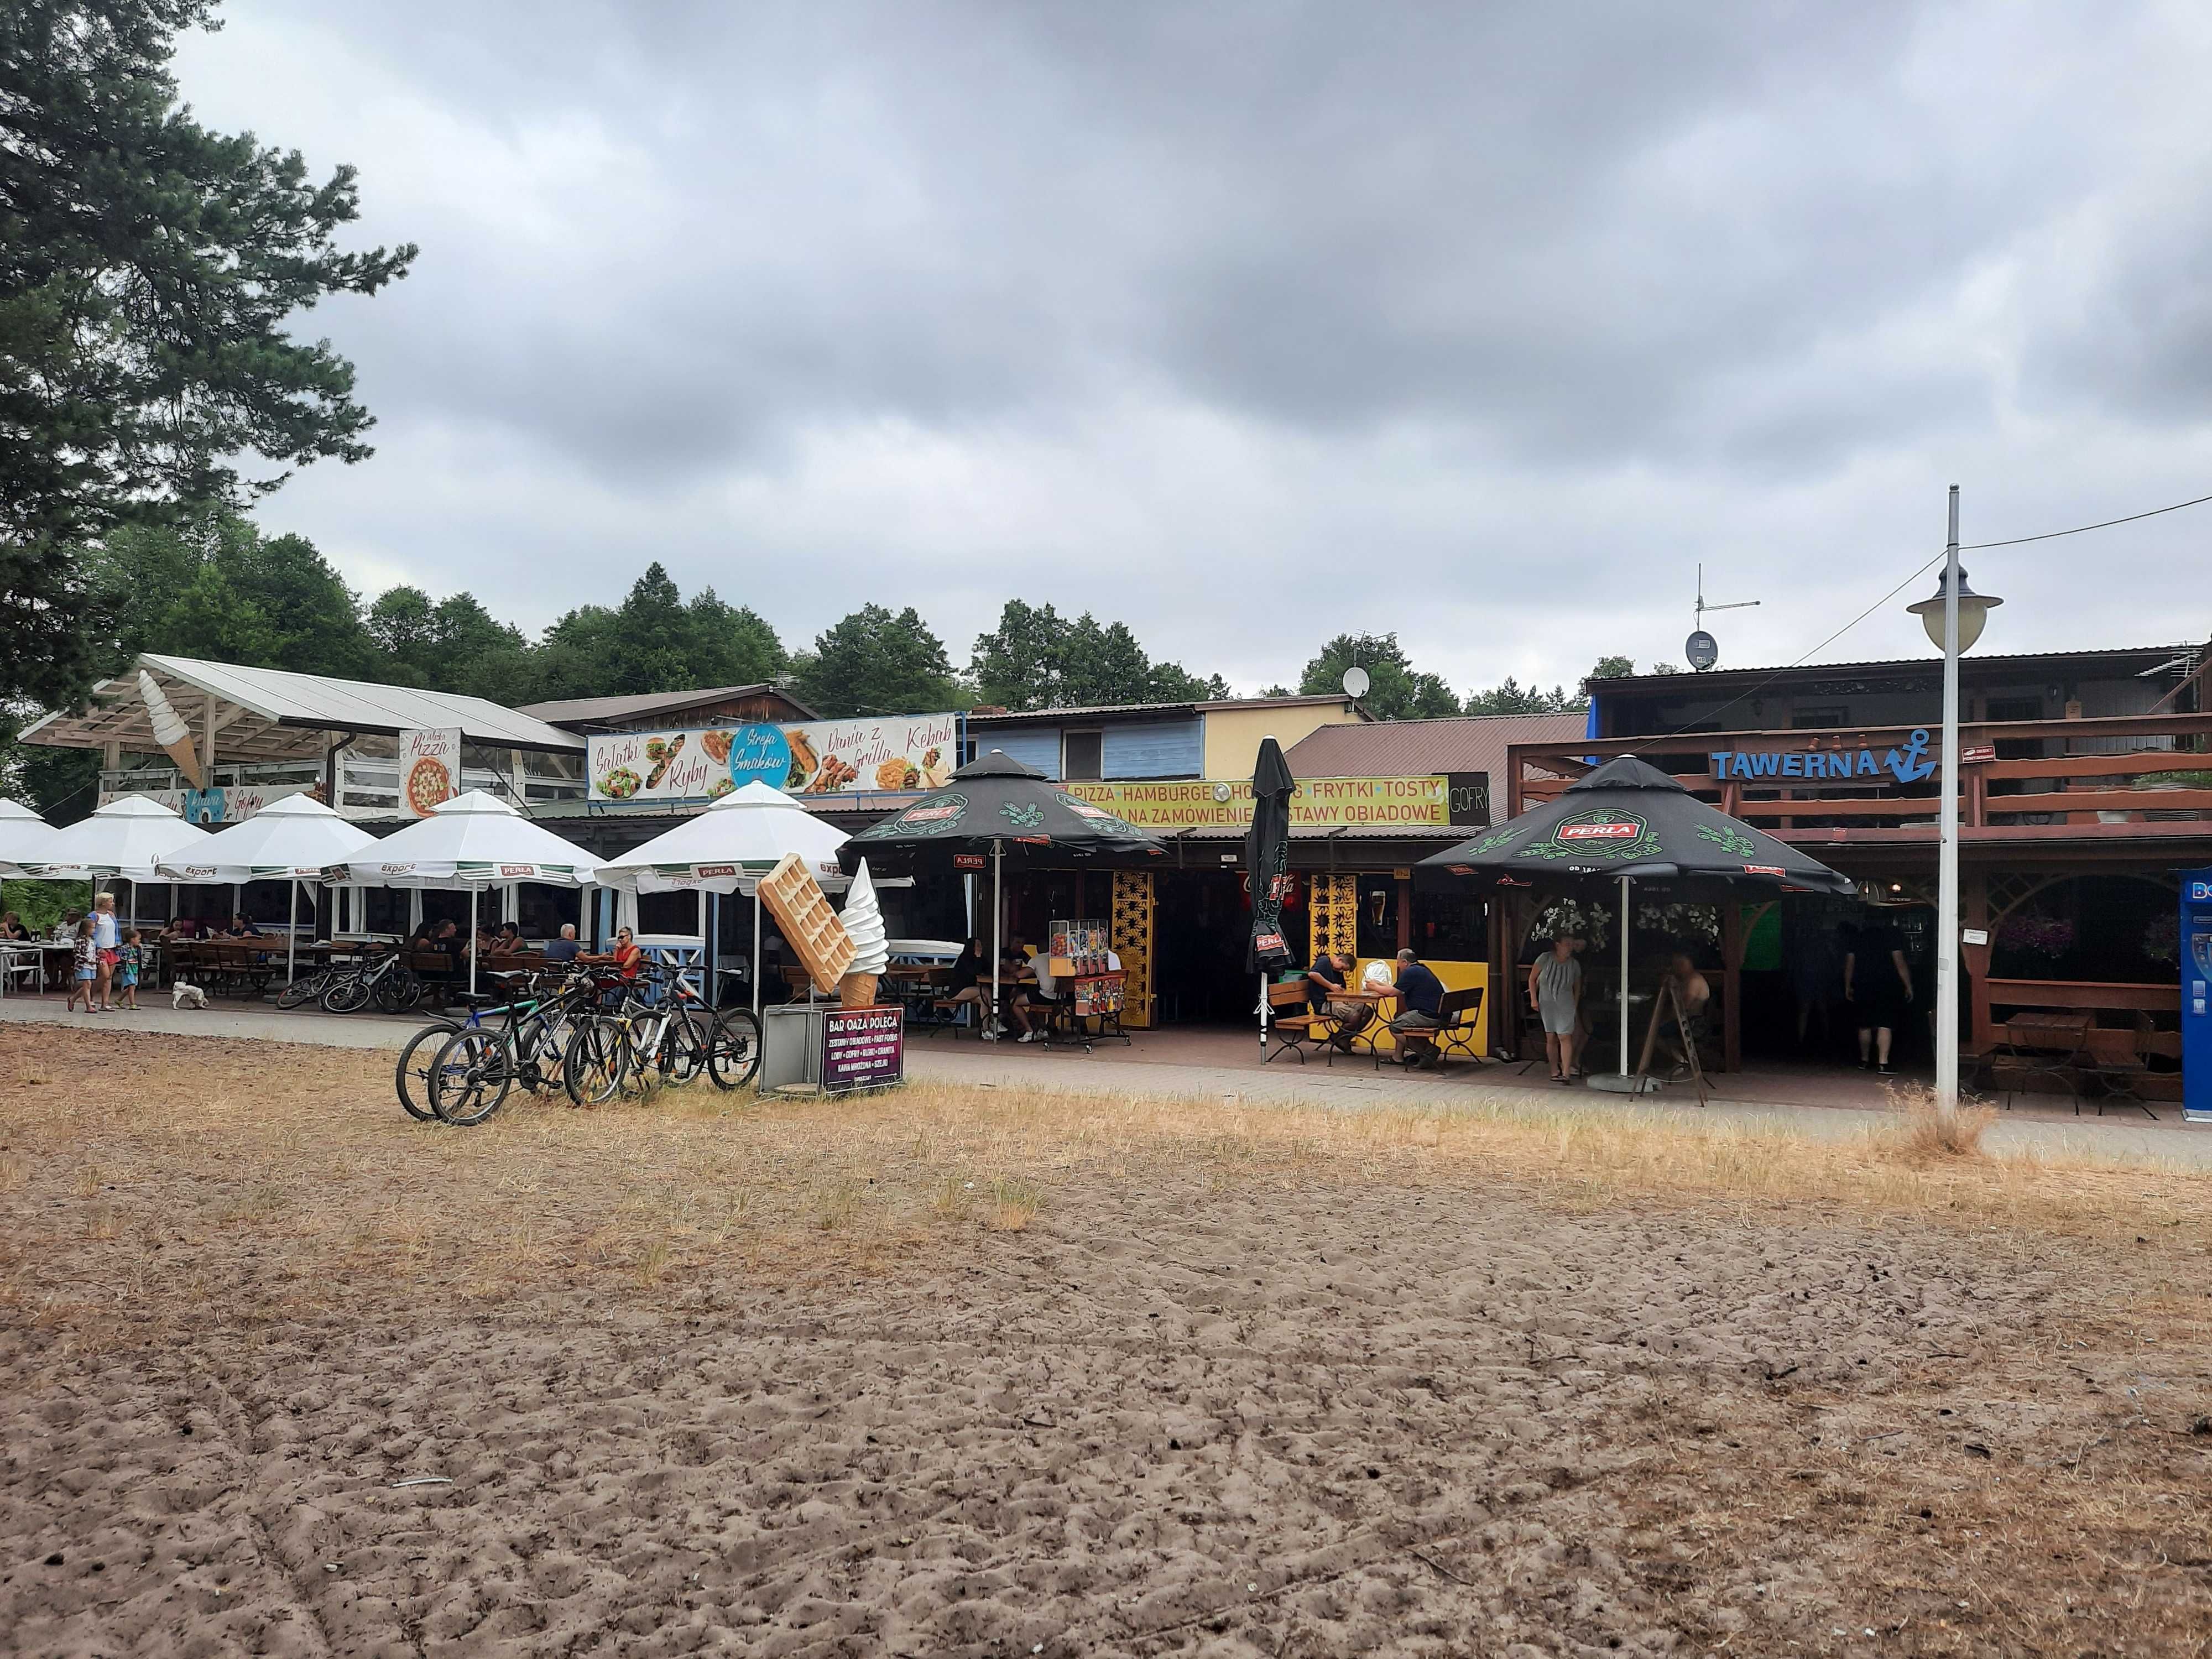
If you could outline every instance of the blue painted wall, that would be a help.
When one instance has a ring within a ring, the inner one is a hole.
[[[1198,718],[1103,726],[1103,770],[1105,780],[1112,781],[1200,776],[1203,764],[1202,726]]]
[[[1086,727],[1079,722],[1075,728],[1103,731],[1103,772],[1106,781],[1198,777],[1203,768],[1202,723],[1195,718]],[[979,757],[995,748],[1057,781],[1060,778],[1062,728],[1055,724],[1033,726],[974,728],[971,740]]]
[[[1053,726],[1033,727],[976,727],[972,733],[977,758],[986,756],[994,749],[1002,750],[1010,757],[1038,769],[1048,778],[1056,780],[1060,777],[1060,745],[1059,727]]]

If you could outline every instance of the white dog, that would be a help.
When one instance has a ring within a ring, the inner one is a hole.
[[[186,1008],[204,1009],[207,1005],[207,995],[204,990],[179,978],[173,982],[173,1009],[180,1010]]]

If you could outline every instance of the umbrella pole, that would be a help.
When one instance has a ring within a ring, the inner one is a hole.
[[[477,991],[477,945],[478,890],[472,884],[469,889],[471,895],[471,927],[468,947],[470,963],[469,991],[472,999]],[[1624,1057],[1626,1051],[1626,1037],[1624,1034],[1623,1043]]]
[[[752,982],[753,1008],[757,1023],[762,1009],[762,982],[763,977],[761,903],[757,884],[753,896],[753,947],[750,975]]]
[[[1003,860],[1002,843],[995,839],[992,844],[993,861],[993,999],[986,1019],[986,1030],[998,1032],[999,1012],[1001,993],[1000,981],[1000,963],[1002,951],[1000,940],[1002,864]]]
[[[1630,878],[1625,872],[1620,878],[1620,1006],[1619,1039],[1619,1071],[1625,1079],[1628,1073],[1630,1036],[1629,988],[1630,939],[1629,904],[1630,901]]]
[[[297,905],[299,885],[295,876],[289,882],[289,897],[288,916],[287,987],[296,979],[296,938]]]
[[[1269,1006],[1267,994],[1267,976],[1264,969],[1259,973],[1259,1039],[1261,1060],[1265,1062],[1268,1024]]]

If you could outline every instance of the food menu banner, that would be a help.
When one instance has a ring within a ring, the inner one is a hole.
[[[436,806],[458,793],[461,768],[462,731],[459,727],[403,729],[398,738],[400,803],[410,817],[427,817]]]
[[[830,1009],[823,1013],[823,1048],[819,1079],[823,1092],[836,1094],[859,1089],[887,1087],[903,1082],[903,1009],[896,1006]]]
[[[1293,828],[1409,825],[1446,826],[1452,823],[1449,780],[1440,775],[1389,778],[1327,778],[1300,781],[1291,799],[1289,822]],[[1175,830],[1205,827],[1249,827],[1255,805],[1248,780],[1237,781],[1120,782],[1070,782],[1062,786],[1068,793],[1110,811],[1132,824],[1146,830]]]
[[[933,789],[944,786],[958,763],[958,715],[950,714],[786,724],[750,723],[714,727],[596,734],[586,739],[590,799],[599,801],[650,799],[674,802],[718,799],[745,781],[757,780],[794,794],[821,795]]]

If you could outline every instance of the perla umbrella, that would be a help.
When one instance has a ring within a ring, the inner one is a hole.
[[[851,872],[863,860],[950,872],[957,857],[988,854],[993,872],[993,1019],[1000,994],[1000,903],[1004,863],[1060,867],[1072,859],[1140,862],[1164,856],[1167,849],[1158,838],[1045,780],[1042,774],[995,750],[956,770],[948,784],[847,841],[838,854],[842,867]]]
[[[27,866],[47,854],[57,833],[38,813],[12,799],[0,798],[0,875],[21,876],[29,874]]]
[[[661,836],[599,866],[595,878],[600,884],[637,893],[692,890],[753,895],[760,878],[772,872],[785,856],[797,854],[825,890],[842,890],[849,881],[837,860],[838,851],[848,838],[845,831],[824,823],[783,792],[754,779]],[[752,979],[755,1012],[759,1011],[762,993],[760,914],[755,904]]]
[[[304,793],[296,793],[271,802],[256,815],[207,836],[173,856],[159,860],[156,866],[163,879],[190,883],[234,883],[282,879],[289,883],[287,982],[295,976],[296,962],[296,910],[301,881],[322,882],[326,868],[349,860],[376,844],[374,837],[350,823],[328,806]]]
[[[1252,911],[1248,945],[1248,971],[1257,975],[1260,985],[1259,1020],[1261,1051],[1264,1060],[1269,1011],[1267,987],[1268,971],[1287,965],[1292,958],[1281,931],[1281,912],[1288,879],[1289,804],[1297,785],[1275,738],[1268,736],[1260,744],[1252,785],[1255,809],[1243,848]]]
[[[471,941],[475,938],[478,896],[484,887],[527,881],[580,887],[593,881],[597,866],[592,855],[526,818],[514,805],[482,790],[465,792],[436,805],[428,816],[385,838],[346,863],[334,863],[322,876],[327,883],[404,888],[465,888],[471,893]],[[476,953],[471,949],[470,992],[476,990]]]
[[[1786,844],[1695,799],[1674,777],[1632,756],[1601,765],[1547,802],[1482,835],[1422,860],[1422,867],[1500,889],[1617,883],[1620,899],[1621,1000],[1619,1087],[1628,1090],[1630,884],[1638,880],[1668,884],[1670,893],[1689,902],[1742,890],[1793,890],[1848,896],[1856,890],[1850,879]]]

